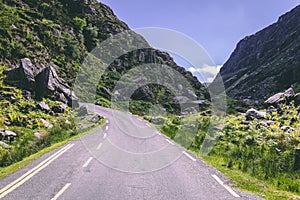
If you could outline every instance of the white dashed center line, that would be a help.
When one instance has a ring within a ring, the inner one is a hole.
[[[181,152],[184,154],[193,161],[196,161],[196,159],[186,152],[184,151]]]
[[[212,177],[221,185],[233,196],[237,198],[241,197],[236,193],[236,192],[232,190],[232,188],[227,185],[225,185],[221,179],[216,175],[213,174]]]
[[[93,157],[90,157],[82,167],[84,168],[88,166],[89,164],[93,159]]]
[[[101,142],[97,147],[97,151],[98,150],[101,148],[102,144]]]
[[[159,135],[160,135],[162,134],[158,131],[155,132]]]
[[[147,123],[146,125],[149,127],[151,127],[151,125]]]
[[[174,145],[174,142],[170,141],[172,140],[166,139],[166,141],[172,145]]]
[[[71,184],[72,183],[67,183],[53,198],[50,200],[57,200],[59,196],[60,197],[63,193],[64,192],[65,192]]]
[[[104,140],[107,136],[107,133],[104,133],[103,138]]]
[[[106,132],[108,129],[108,124],[106,127]]]

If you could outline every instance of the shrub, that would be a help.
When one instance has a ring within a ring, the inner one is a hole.
[[[86,20],[78,17],[74,17],[73,19],[74,23],[78,30],[82,31],[85,26],[87,25]]]

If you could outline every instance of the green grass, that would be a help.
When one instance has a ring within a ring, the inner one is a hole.
[[[235,169],[230,169],[225,166],[224,167],[225,162],[222,158],[214,156],[209,156],[205,157],[199,157],[210,165],[218,169],[219,170],[231,180],[235,183],[232,186],[246,192],[252,193],[257,195],[267,200],[282,200],[299,199],[300,197],[295,195],[295,194],[284,191],[279,190],[271,184],[266,181],[263,181],[253,177],[248,174]],[[195,152],[192,153],[196,154]]]
[[[58,142],[46,148],[45,148],[38,152],[29,156],[18,162],[6,167],[0,167],[0,180],[13,173],[19,170],[24,167],[30,163],[34,160],[49,152],[58,148],[64,145],[68,142],[72,140],[76,139],[85,135],[91,132],[104,124],[105,120],[103,120],[100,124],[87,130],[86,130],[83,132],[70,138],[63,140],[65,141]]]

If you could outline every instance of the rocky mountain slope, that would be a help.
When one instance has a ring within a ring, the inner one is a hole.
[[[103,121],[103,117],[86,112],[86,108],[82,107],[76,110],[71,110],[70,107],[76,105],[79,100],[84,101],[80,90],[76,95],[71,91],[77,74],[86,56],[97,46],[111,36],[129,29],[127,25],[118,19],[110,8],[96,0],[0,0],[0,147],[0,167],[6,166],[21,160],[25,157],[50,145],[66,139],[87,128]],[[148,63],[155,63],[168,65],[179,73],[190,83],[193,91],[187,91],[186,87],[181,88],[183,94],[189,94],[198,100],[207,97],[206,89],[192,74],[176,64],[168,54],[152,48],[147,43],[142,37],[134,33],[139,44],[146,44],[147,48],[133,51],[123,55],[117,59],[106,69],[104,74],[93,83],[98,84],[94,101],[102,106],[110,106],[112,91],[121,77],[136,66]],[[155,104],[159,104],[167,111],[172,113],[180,112],[179,102],[182,98],[187,101],[182,95],[177,102],[175,96],[169,89],[158,84],[148,84],[137,89],[131,96],[131,110],[139,114],[147,113]],[[96,77],[87,77],[86,82]],[[144,81],[141,76],[136,82]]]
[[[83,61],[87,54],[103,41],[113,35],[129,29],[128,26],[117,18],[109,7],[94,0],[41,0],[37,1],[29,0],[4,0],[0,2],[0,19],[1,23],[0,32],[0,61],[5,65],[11,68],[19,67],[20,59],[26,58],[30,59],[34,67],[33,74],[37,75],[40,71],[49,66],[56,71],[59,76],[65,80],[68,85],[72,86],[77,73]],[[97,91],[98,94],[97,103],[101,105],[108,106],[111,99],[111,92],[120,78],[135,66],[147,63],[155,63],[166,64],[181,73],[189,82],[193,88],[198,99],[207,97],[206,89],[192,74],[176,64],[172,58],[166,53],[150,48],[133,51],[127,54],[123,55],[107,69],[100,82]],[[170,104],[174,99],[174,94],[169,94],[166,88],[156,85],[150,85],[139,88],[135,95],[131,96],[133,101],[145,101],[151,103],[159,103],[164,105],[170,112],[174,112],[174,106]],[[164,94],[165,98],[157,98],[157,94]],[[139,42],[147,43],[141,36]]]
[[[234,99],[251,99],[258,100],[265,99],[269,96],[292,86],[297,93],[299,91],[300,75],[300,6],[297,7],[280,17],[277,22],[254,34],[246,37],[240,41],[228,60],[221,69],[219,74],[223,79],[227,94]]]

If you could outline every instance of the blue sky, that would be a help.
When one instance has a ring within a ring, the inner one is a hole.
[[[227,60],[238,42],[240,40],[246,36],[252,34],[277,21],[278,17],[300,4],[300,0],[280,0],[276,1],[272,0],[198,0],[189,0],[185,1],[175,0],[122,0],[100,0],[111,7],[116,15],[133,29],[147,27],[158,27],[170,29],[180,32],[192,38],[206,50],[216,65],[220,66]],[[176,62],[181,65],[186,65],[183,61],[175,57]],[[191,66],[183,66],[188,68]]]

